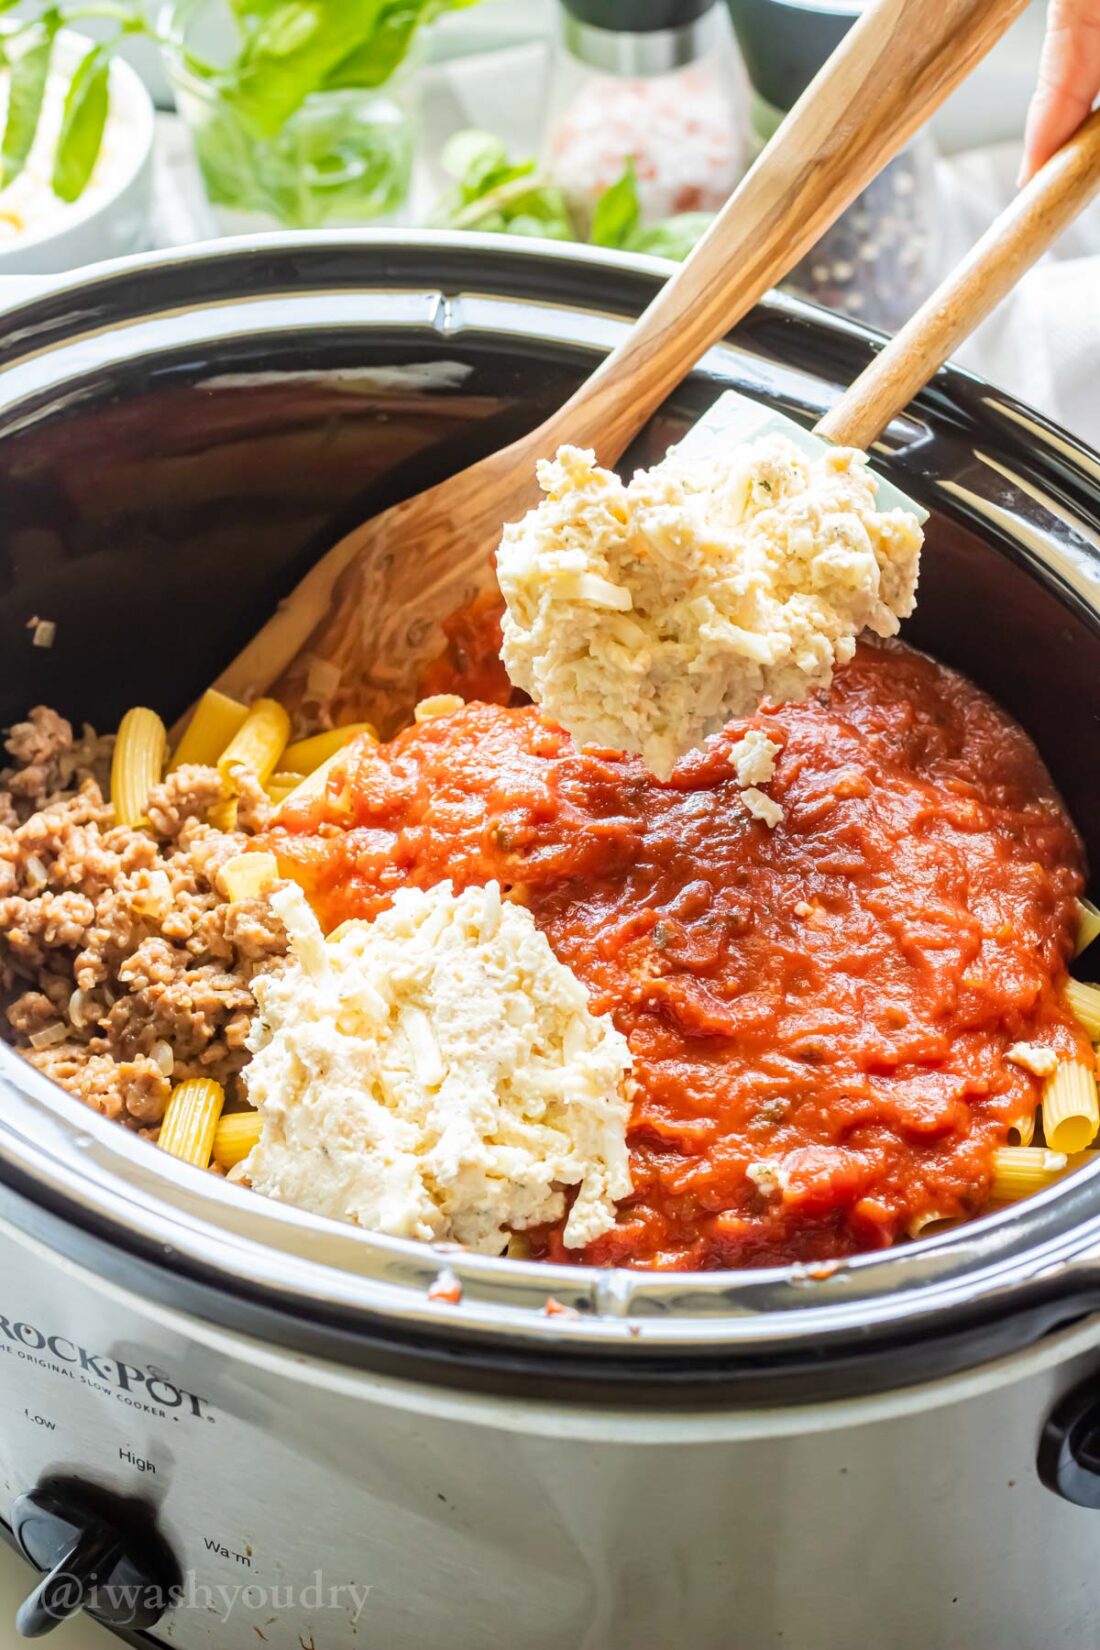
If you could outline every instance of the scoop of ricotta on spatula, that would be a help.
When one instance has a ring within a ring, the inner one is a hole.
[[[902,506],[879,508],[879,483],[863,453],[805,436],[808,452],[787,433],[765,433],[747,442],[721,441],[720,400],[699,440],[692,434],[653,469],[637,472],[629,483],[596,465],[593,453],[566,446],[538,469],[544,501],[504,532],[496,564],[505,601],[503,659],[510,678],[580,742],[636,753],[657,777],[667,779],[677,760],[731,720],[752,715],[762,703],[796,701],[829,684],[834,668],[850,659],[862,630],[891,637],[914,608],[922,535],[920,514]]]

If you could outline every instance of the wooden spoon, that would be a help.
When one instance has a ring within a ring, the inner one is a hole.
[[[529,435],[357,528],[327,553],[215,685],[238,698],[273,688],[294,715],[313,694],[308,679],[315,660],[330,661],[340,672],[340,688],[325,699],[338,720],[369,718],[386,734],[408,719],[422,666],[442,649],[439,622],[495,583],[493,559],[503,525],[538,502],[534,464],[566,441],[595,449],[600,463],[613,465],[660,404],[696,363],[810,248],[1026,8],[1026,0],[874,0],[803,95],[687,261],[661,290],[622,342],[562,408]]]

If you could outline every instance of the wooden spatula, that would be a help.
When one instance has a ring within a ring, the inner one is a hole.
[[[495,582],[492,560],[505,521],[516,518],[537,501],[534,463],[566,441],[595,449],[600,462],[613,465],[656,409],[699,359],[792,267],[1003,34],[1029,0],[875,0],[793,109],[696,249],[652,302],[624,340],[562,408],[528,436],[360,526],[328,552],[215,685],[235,697],[273,689],[294,713],[306,697],[311,664],[320,658],[339,667],[341,684],[329,701],[341,721],[369,717],[385,734],[408,718],[422,666],[441,651],[440,621]]]

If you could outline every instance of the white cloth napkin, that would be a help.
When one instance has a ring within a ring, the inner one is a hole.
[[[958,362],[1040,410],[1090,445],[1100,448],[1100,397],[1096,387],[1100,369],[1100,199],[1096,201],[959,352]],[[1012,197],[1020,155],[1019,144],[1012,143],[962,154],[940,162],[938,184],[943,211],[949,260],[960,257]]]

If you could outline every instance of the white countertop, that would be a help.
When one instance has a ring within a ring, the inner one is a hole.
[[[34,1573],[28,1564],[12,1552],[6,1543],[0,1543],[0,1644],[6,1647],[29,1641],[17,1640],[12,1625],[17,1607],[33,1585]],[[119,1650],[120,1641],[84,1616],[78,1616],[58,1628],[46,1642],[60,1650]]]

